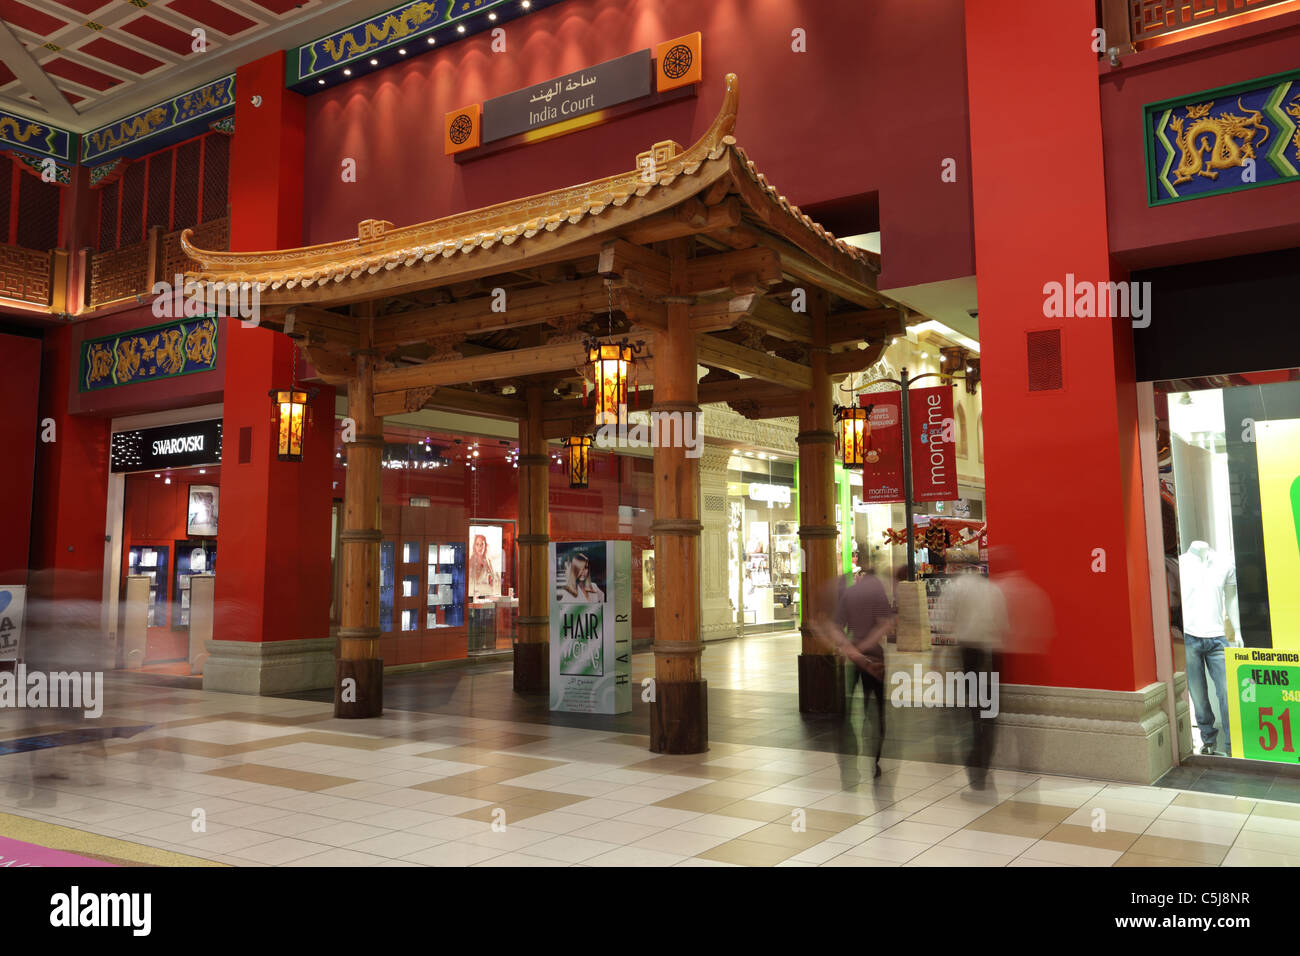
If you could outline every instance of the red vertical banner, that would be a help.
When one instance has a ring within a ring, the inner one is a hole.
[[[869,503],[903,502],[904,494],[900,392],[891,391],[858,396],[861,406],[872,406],[867,420],[870,432],[865,448],[866,460],[863,467],[863,486],[862,501]]]
[[[913,502],[956,500],[958,496],[957,489],[955,428],[952,386],[909,390],[909,423],[911,434]]]

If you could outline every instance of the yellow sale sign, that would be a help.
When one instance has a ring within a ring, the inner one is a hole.
[[[1300,418],[1257,422],[1256,430],[1261,509],[1267,573],[1269,608],[1274,648],[1300,648],[1300,548]]]

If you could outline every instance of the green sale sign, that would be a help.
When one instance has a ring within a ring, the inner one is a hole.
[[[1229,648],[1225,654],[1230,686],[1229,707],[1232,731],[1232,755],[1251,759],[1293,763],[1300,759],[1296,749],[1296,731],[1300,716],[1300,653],[1262,649]]]

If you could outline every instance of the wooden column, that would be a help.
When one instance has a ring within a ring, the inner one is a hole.
[[[804,559],[801,582],[802,616],[802,652],[798,659],[799,706],[802,713],[839,714],[845,710],[845,683],[841,659],[814,636],[811,626],[820,616],[833,614],[837,570],[834,477],[835,446],[832,385],[827,372],[828,349],[826,326],[827,304],[825,292],[813,289],[808,296],[813,342],[810,351],[813,387],[801,395],[799,405],[799,482],[800,536]]]
[[[707,686],[701,672],[700,537],[701,533],[699,459],[688,457],[684,447],[656,447],[653,453],[654,479],[654,519],[651,525],[656,551],[655,660],[655,685],[650,724],[650,750],[659,753],[698,753],[707,750]],[[653,411],[699,415],[696,342],[686,298],[689,240],[678,239],[668,242],[671,291],[676,300],[668,305],[667,328],[655,338],[655,379]]]
[[[519,533],[516,539],[519,547],[519,602],[518,637],[514,647],[514,690],[518,692],[546,692],[549,687],[549,600],[550,596],[549,561],[549,458],[544,435],[543,408],[544,389],[540,386],[531,385],[526,388],[527,417],[519,420],[518,495]]]
[[[340,535],[342,566],[342,596],[339,656],[336,666],[334,714],[338,717],[375,717],[382,714],[383,663],[379,656],[379,606],[383,432],[381,419],[374,411],[373,372],[374,355],[367,348],[371,339],[371,322],[360,322],[362,347],[356,357],[356,374],[348,383],[348,416],[355,424],[355,439],[344,442],[347,465],[344,508],[344,528]]]

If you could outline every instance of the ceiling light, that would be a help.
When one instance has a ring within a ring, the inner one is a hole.
[[[399,48],[398,52],[400,56],[401,55],[406,55],[407,51],[403,48]]]
[[[531,5],[531,0],[522,0],[521,5],[523,9],[529,9]]]
[[[346,76],[351,76],[352,74],[350,68],[345,68],[342,73]]]
[[[372,58],[369,62],[371,66],[378,66],[379,62],[376,58]]]
[[[431,36],[427,38],[427,43],[432,46],[435,42],[435,38]]]
[[[462,34],[465,33],[465,28],[463,24],[457,26],[457,32]]]
[[[497,18],[497,16],[494,12],[489,14],[489,20],[495,22]]]
[[[321,79],[318,79],[318,85],[325,85],[325,81],[323,78],[319,78]]]

